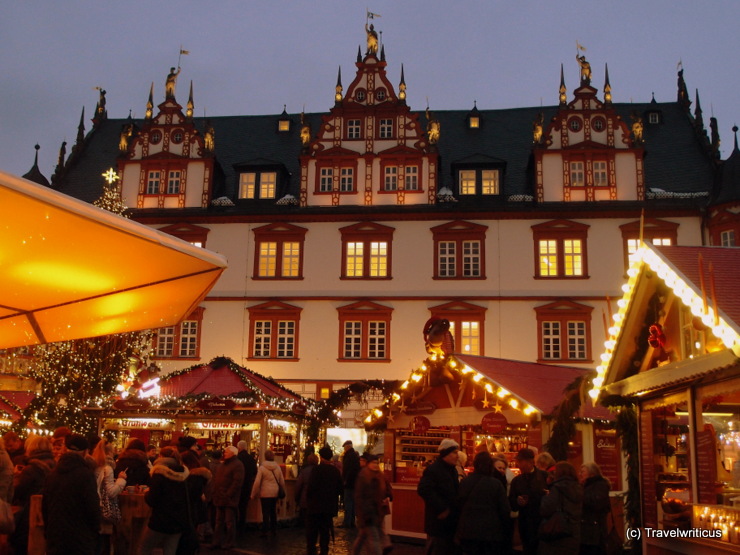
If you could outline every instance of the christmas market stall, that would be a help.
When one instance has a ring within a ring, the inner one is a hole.
[[[394,489],[393,509],[389,519],[389,532],[396,535],[423,538],[423,505],[416,492],[418,482],[425,467],[436,458],[438,446],[443,438],[455,439],[471,464],[476,453],[481,450],[502,454],[513,466],[518,449],[535,446],[539,451],[550,437],[554,421],[547,419],[563,400],[565,390],[582,381],[587,372],[583,369],[457,354],[425,332],[429,356],[383,404],[373,409],[365,421],[368,429],[385,429],[384,470]],[[590,409],[585,404],[575,434],[569,441],[567,457],[575,464],[601,457],[603,465],[617,483],[621,483],[619,452],[613,430],[598,425],[610,418],[606,409]],[[436,323],[445,327],[446,320]],[[436,324],[430,321],[425,329]],[[580,395],[577,387],[572,394]],[[604,441],[593,441],[600,436]]]
[[[633,528],[642,530],[643,553],[740,553],[740,295],[738,289],[740,270],[740,249],[713,247],[658,247],[644,243],[632,257],[622,295],[590,395],[602,403],[621,408],[621,414],[632,415],[634,427],[624,429],[623,442],[634,444],[639,460],[635,481],[640,486],[639,510],[627,515]]]
[[[286,477],[287,497],[279,503],[279,518],[286,519],[293,518],[297,512],[292,493],[305,424],[315,411],[313,400],[306,400],[272,380],[240,366],[227,357],[219,357],[204,365],[199,365],[173,372],[161,378],[150,374],[146,368],[132,380],[122,385],[123,396],[104,408],[90,410],[98,416],[100,433],[115,436],[117,444],[124,445],[131,438],[141,439],[145,444],[160,445],[168,444],[182,436],[190,436],[208,450],[221,449],[245,440],[250,451],[260,455],[267,449],[272,450]],[[261,522],[258,503],[250,503],[247,521]]]

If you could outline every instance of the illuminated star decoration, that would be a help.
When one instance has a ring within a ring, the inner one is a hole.
[[[497,401],[496,404],[494,404],[492,408],[493,408],[494,413],[502,413],[502,407]]]
[[[484,391],[484,399],[482,402],[482,407],[484,408],[488,408],[490,407],[490,403],[487,398],[487,391]]]
[[[398,406],[400,413],[404,413],[405,412],[407,407],[405,403],[405,400],[402,400],[400,405]]]
[[[118,175],[114,170],[113,168],[109,168],[107,171],[102,174],[100,174],[104,177],[108,184],[111,184],[120,179]]]

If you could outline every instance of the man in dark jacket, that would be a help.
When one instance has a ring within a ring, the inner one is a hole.
[[[438,448],[438,458],[429,466],[425,469],[416,491],[424,499],[425,509],[425,532],[427,536],[426,554],[431,555],[451,555],[459,552],[454,540],[457,523],[457,514],[455,508],[458,492],[459,481],[456,466],[458,456],[459,444],[451,439],[447,438],[442,440]]]
[[[137,485],[148,485],[150,476],[150,463],[147,457],[145,444],[140,439],[134,438],[127,443],[125,450],[121,452],[116,462],[116,467],[114,471],[114,476],[117,476],[122,471],[126,472],[128,486]]]
[[[538,529],[541,521],[540,510],[541,501],[544,496],[547,485],[548,473],[536,467],[534,451],[528,448],[522,448],[516,456],[517,465],[521,473],[513,479],[510,486],[509,500],[512,511],[518,512],[517,523],[525,555],[533,555],[537,553],[538,545]]]
[[[73,553],[79,555],[95,554],[101,523],[101,515],[100,504],[93,467],[84,459],[89,445],[87,441],[82,435],[72,434],[65,437],[66,452],[60,457],[55,468],[49,475],[42,493],[42,512],[45,524],[45,533],[48,555],[65,555]]]
[[[344,528],[351,528],[355,527],[355,502],[354,498],[355,488],[355,483],[360,470],[360,461],[359,454],[354,450],[352,440],[346,440],[343,445],[344,452],[342,460],[342,470],[344,510],[344,520],[342,526]]]
[[[217,548],[230,549],[234,544],[236,537],[236,515],[245,474],[244,467],[237,457],[238,451],[236,447],[230,446],[224,450],[223,461],[216,470],[213,486],[213,504],[216,509],[216,521],[212,547]]]
[[[333,518],[338,512],[338,500],[343,488],[341,474],[339,470],[331,461],[333,454],[331,448],[325,446],[319,450],[320,463],[311,473],[308,484],[307,498],[308,502],[306,530],[307,550],[308,555],[316,555],[316,542],[318,536],[320,545],[320,555],[329,555],[329,541]]]
[[[257,463],[254,457],[249,453],[247,442],[242,440],[237,443],[238,452],[237,457],[242,463],[244,467],[244,479],[239,501],[239,513],[238,517],[239,527],[243,528],[246,524],[245,520],[248,504],[250,498],[251,492],[257,472]]]

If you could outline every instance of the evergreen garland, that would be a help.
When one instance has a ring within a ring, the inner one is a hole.
[[[582,388],[590,382],[591,375],[584,375],[578,377],[563,390],[564,397],[551,414],[554,423],[550,437],[544,446],[545,450],[553,456],[556,461],[563,461],[568,459],[568,445],[576,433],[576,423],[573,417],[580,410],[582,403]]]

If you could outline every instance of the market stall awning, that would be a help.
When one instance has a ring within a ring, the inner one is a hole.
[[[0,349],[175,325],[191,312],[213,286],[227,265],[224,257],[13,175],[0,173]]]
[[[246,393],[254,393],[260,398],[298,401],[303,400],[300,396],[267,378],[238,365],[226,357],[219,357],[207,364],[173,372],[160,380],[160,395],[164,397],[182,397],[188,395],[199,395],[206,394],[216,397],[221,397]]]

